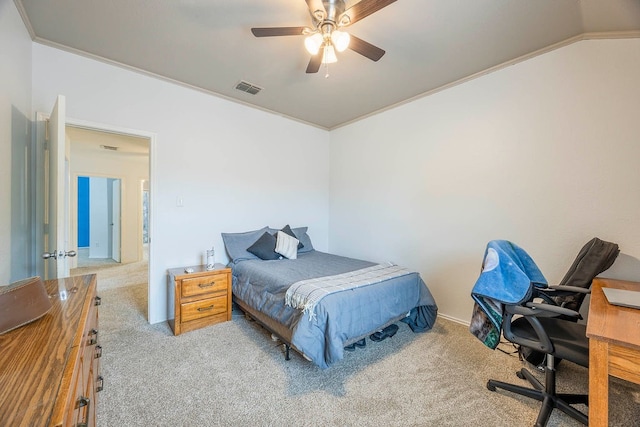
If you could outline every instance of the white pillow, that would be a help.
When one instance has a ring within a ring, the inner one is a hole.
[[[289,259],[297,259],[297,249],[299,240],[281,231],[278,231],[275,252],[276,252]]]

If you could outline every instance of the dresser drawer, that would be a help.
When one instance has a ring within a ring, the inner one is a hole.
[[[204,277],[187,278],[182,280],[181,295],[184,298],[199,295],[221,291],[226,291],[228,286],[226,274],[218,274]]]
[[[185,303],[181,305],[182,322],[187,322],[198,319],[211,316],[222,313],[226,313],[228,308],[227,301],[227,294],[218,297],[205,299],[189,303]]]

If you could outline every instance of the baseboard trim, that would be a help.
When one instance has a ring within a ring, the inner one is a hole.
[[[469,321],[462,320],[445,314],[438,313],[437,317],[439,317],[465,326],[469,326],[470,325]]]

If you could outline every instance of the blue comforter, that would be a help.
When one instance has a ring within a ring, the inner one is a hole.
[[[437,307],[430,292],[417,272],[382,282],[328,295],[315,307],[313,316],[303,315],[303,311],[285,305],[285,294],[290,285],[301,280],[340,274],[371,266],[375,263],[314,251],[299,254],[296,260],[245,260],[231,264],[233,275],[233,294],[251,307],[263,313],[292,330],[292,345],[320,367],[325,368],[342,359],[344,344],[372,333],[400,317],[415,333],[430,330],[435,322]]]

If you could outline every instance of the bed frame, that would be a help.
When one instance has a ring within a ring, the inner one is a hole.
[[[303,353],[294,347],[291,343],[292,331],[264,314],[252,308],[242,300],[233,295],[233,302],[244,312],[246,317],[255,321],[277,338],[285,345],[285,360],[290,360],[290,349],[294,349],[304,357]]]
[[[292,330],[262,313],[251,307],[235,295],[233,295],[233,301],[245,314],[245,316],[259,324],[282,342],[285,348],[285,360],[290,360],[290,350],[293,349],[306,359],[310,360],[304,353],[291,344],[292,334]],[[395,323],[406,316],[402,315],[371,331],[363,335],[347,341],[344,345],[347,346],[367,337],[375,332]]]

